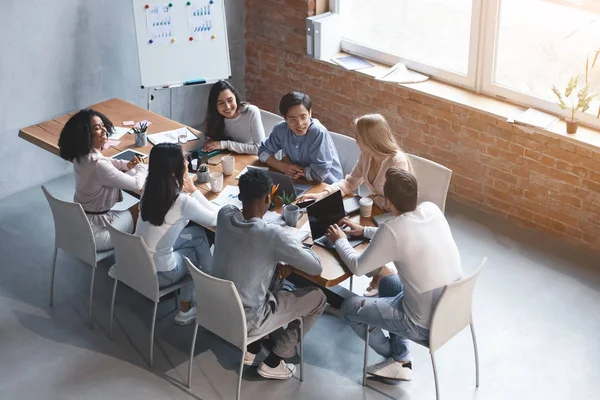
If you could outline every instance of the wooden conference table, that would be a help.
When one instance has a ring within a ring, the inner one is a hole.
[[[148,134],[181,128],[184,125],[119,99],[114,98],[89,107],[104,114],[112,121],[115,126],[121,126],[123,121],[136,121],[147,120],[152,122],[148,129]],[[58,141],[63,126],[74,113],[70,113],[59,117],[21,129],[19,133],[20,137],[40,147],[57,155],[59,154]],[[353,275],[345,267],[335,251],[322,248],[316,245],[312,248],[320,257],[322,261],[323,271],[320,276],[309,276],[294,268],[294,272],[321,286],[329,288],[337,285]],[[234,174],[224,177],[224,185],[237,185],[236,175],[248,165],[263,165],[256,156],[233,154],[236,160]],[[119,139],[121,143],[103,151],[104,156],[111,156],[127,149],[132,149],[148,154],[152,147],[151,143],[144,147],[134,147],[134,135],[126,134]],[[211,192],[205,184],[198,184],[197,186],[209,200],[216,198],[218,194]],[[356,216],[352,219],[355,219],[364,225],[373,225],[371,219]],[[192,150],[198,147],[197,141],[192,141],[183,145],[184,150]],[[320,192],[326,185],[321,183],[313,186],[309,192]],[[221,164],[208,166],[211,172],[222,172]],[[282,204],[277,198],[275,211],[281,214]],[[301,227],[307,220],[305,213],[298,223],[297,227]],[[364,243],[356,247],[357,251],[362,252],[368,244]],[[373,214],[378,214],[382,212],[374,207]],[[190,128],[196,135],[200,134],[197,130]]]

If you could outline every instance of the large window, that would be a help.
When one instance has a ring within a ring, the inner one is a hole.
[[[340,0],[336,3],[343,22],[342,48],[346,51],[391,64],[401,60],[410,68],[448,82],[476,91],[556,113],[561,113],[551,89],[552,84],[564,88],[571,77],[578,74],[584,82],[586,57],[600,46],[600,0]],[[598,110],[598,99],[593,106],[581,119],[590,124],[600,127],[600,122],[594,117]],[[600,92],[600,65],[596,65],[594,77],[591,81],[594,92]]]

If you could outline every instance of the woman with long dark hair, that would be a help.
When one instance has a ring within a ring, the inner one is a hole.
[[[64,159],[73,162],[76,184],[74,201],[82,206],[87,216],[93,231],[97,251],[107,250],[113,248],[111,237],[104,224],[110,223],[117,229],[129,233],[133,231],[134,226],[132,214],[137,211],[112,211],[112,207],[123,199],[121,189],[137,191],[142,189],[146,173],[146,168],[141,159],[136,156],[130,161],[120,160],[104,157],[101,152],[103,146],[107,143],[109,132],[113,130],[113,125],[107,117],[100,113],[91,109],[84,109],[73,115],[62,129],[58,144],[60,149],[60,156]],[[133,170],[133,174],[126,174],[125,171]]]
[[[266,138],[259,110],[256,106],[240,101],[239,93],[230,83],[220,80],[212,86],[209,95],[207,112],[204,129],[204,134],[207,140],[204,147],[204,151],[211,151],[219,149],[224,149],[242,154],[257,154],[260,143]]]
[[[194,224],[188,225],[190,220],[200,225],[209,226],[216,226],[218,208],[207,200],[196,187],[187,173],[187,168],[181,148],[177,145],[165,143],[154,146],[150,153],[150,160],[147,180],[140,203],[140,212],[135,233],[143,238],[157,268],[160,287],[172,285],[186,276],[188,272],[183,257],[188,257],[192,263],[205,271],[211,272],[212,264],[209,241],[204,228]],[[194,297],[194,289],[191,284],[181,289],[179,310],[175,318],[175,324],[184,325],[194,321],[197,308],[193,305]]]

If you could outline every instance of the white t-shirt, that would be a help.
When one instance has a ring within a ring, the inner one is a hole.
[[[185,193],[180,193],[171,208],[165,216],[164,223],[160,226],[156,226],[147,221],[143,221],[140,212],[135,233],[143,238],[150,253],[156,265],[157,271],[169,271],[176,267],[176,259],[173,254],[173,247],[182,230],[186,227],[190,220],[205,226],[215,226],[218,212],[218,207],[206,199],[200,191],[196,191],[191,196]]]
[[[346,239],[337,240],[335,246],[343,261],[354,274],[363,275],[389,262],[394,262],[401,280],[404,285],[404,297],[402,301],[402,307],[412,322],[424,328],[429,329],[432,311],[444,286],[462,278],[463,274],[459,252],[444,215],[436,205],[430,202],[422,202],[414,212],[405,213],[388,221],[377,228],[365,227],[364,237],[372,238],[371,243],[360,256],[350,245]],[[380,309],[385,318],[386,309]]]
[[[253,105],[247,105],[240,113],[237,117],[229,119],[225,117],[224,133],[228,140],[221,140],[221,148],[242,154],[257,154],[261,143],[265,139],[265,134],[259,108]]]

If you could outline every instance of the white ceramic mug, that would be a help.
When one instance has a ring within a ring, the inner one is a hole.
[[[359,200],[360,209],[360,213],[361,217],[370,217],[372,212],[373,200],[369,197],[364,197]]]
[[[223,173],[219,172],[212,172],[211,174],[210,172],[209,182],[211,187],[211,191],[212,191],[216,193],[221,191],[223,187]]]
[[[229,155],[227,156],[222,157],[222,162],[221,160],[223,173],[225,175],[229,175],[233,174],[235,167],[235,157]]]

